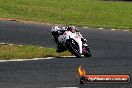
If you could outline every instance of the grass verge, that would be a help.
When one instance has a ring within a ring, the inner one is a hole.
[[[132,2],[115,2],[111,1],[95,0],[0,0],[0,17],[3,18],[12,18],[24,20],[37,21],[44,22],[61,24],[82,26],[101,27],[120,28],[127,29],[131,29],[132,27]]]
[[[11,45],[0,45],[0,60],[4,60],[15,59],[27,59],[38,58],[51,57],[55,57],[64,56],[71,55],[68,51],[61,53],[56,53],[56,50],[52,48],[47,48],[36,46],[26,46],[28,45],[23,46]]]

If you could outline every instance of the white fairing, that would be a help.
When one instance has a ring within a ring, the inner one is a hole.
[[[59,30],[59,27],[58,26],[54,26],[51,28],[51,32],[55,32]]]
[[[58,41],[63,44],[65,44],[66,40],[72,38],[73,39],[78,43],[80,51],[80,54],[82,54],[82,43],[81,38],[78,34],[70,32],[71,31],[65,31],[63,35],[61,35],[58,37]]]

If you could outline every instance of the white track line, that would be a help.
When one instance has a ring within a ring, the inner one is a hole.
[[[125,31],[130,31],[128,30],[122,30]]]
[[[62,57],[66,57],[64,58],[69,57],[77,57],[75,56],[59,56]]]
[[[23,45],[22,45],[18,45],[16,46],[23,47]]]
[[[9,44],[7,45],[13,46],[13,44]]]
[[[99,28],[97,29],[103,30],[105,28]]]
[[[120,30],[126,32],[131,31],[129,30]],[[104,28],[97,28],[100,30],[104,30]],[[116,29],[109,29],[113,31],[118,30]]]
[[[39,58],[27,59],[17,59],[5,60],[0,60],[0,62],[18,62],[31,61],[44,60],[49,60],[54,58],[58,58],[56,57],[49,57],[45,58]],[[60,58],[75,57],[77,56],[60,56]]]
[[[117,29],[111,29],[109,30],[115,31]]]
[[[6,43],[0,43],[0,45],[6,45]]]
[[[82,27],[85,28],[90,28],[88,27]]]
[[[0,62],[17,62],[30,61],[43,60],[53,59],[55,57],[49,57],[45,58],[40,58],[28,59],[18,59],[6,60],[0,60]]]
[[[56,87],[59,88],[80,88],[78,87]]]

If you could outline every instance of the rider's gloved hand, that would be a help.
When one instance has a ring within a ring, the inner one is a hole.
[[[79,32],[79,30],[75,29],[76,32]]]
[[[84,39],[85,42],[87,42],[87,39]]]
[[[81,38],[81,41],[84,43],[88,42],[87,41],[87,39]]]

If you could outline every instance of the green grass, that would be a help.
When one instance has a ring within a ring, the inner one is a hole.
[[[26,46],[28,45],[23,46],[11,45],[0,45],[0,60],[5,59],[3,60],[7,59],[5,60],[12,59],[27,59],[38,58],[51,57],[55,57],[64,56],[71,55],[68,51],[61,53],[56,53],[56,50],[52,48],[47,48],[36,46]]]
[[[103,27],[120,28],[131,29],[132,27],[132,2],[114,2],[110,1],[94,0],[0,0],[0,17],[5,18],[13,18],[25,20],[39,21],[42,22],[53,23],[69,25],[85,26],[96,27]]]

